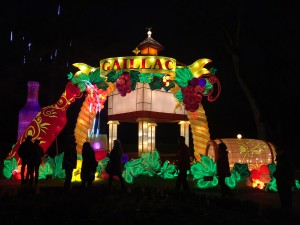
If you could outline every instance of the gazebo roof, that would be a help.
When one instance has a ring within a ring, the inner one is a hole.
[[[148,28],[148,33],[147,31],[148,37],[137,46],[137,48],[141,50],[142,49],[146,48],[147,47],[151,47],[157,49],[159,51],[165,50],[164,49],[164,47],[159,43],[151,37],[152,32],[151,31],[150,32],[151,28]]]

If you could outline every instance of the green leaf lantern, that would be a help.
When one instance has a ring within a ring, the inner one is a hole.
[[[217,69],[213,67],[209,70],[212,75],[215,75],[217,71]]]
[[[105,90],[110,86],[104,81],[102,81],[96,84],[99,89]]]
[[[62,170],[62,164],[64,153],[64,152],[54,157],[54,159],[49,156],[46,158],[45,162],[49,163],[53,171],[53,175],[52,173],[53,178],[65,178],[65,172],[63,168]]]
[[[8,179],[10,179],[12,177],[14,170],[16,170],[18,166],[18,164],[15,158],[11,158],[9,159],[5,159],[4,162],[3,175]]]
[[[226,177],[225,179],[225,183],[230,189],[234,189],[236,187],[237,183],[241,181],[241,177],[239,173],[236,171],[231,171],[231,173],[230,177]]]
[[[155,76],[154,75],[152,82],[150,83],[149,84],[150,89],[153,90],[160,90],[162,88],[163,80],[161,77]]]
[[[295,179],[295,185],[296,189],[298,189],[299,191],[300,187],[300,183],[298,179]]]
[[[175,82],[181,87],[186,87],[188,86],[188,82],[194,77],[189,68],[187,67],[183,67],[185,68],[176,68],[176,73]]]
[[[70,80],[72,79],[74,75],[73,74],[71,71],[67,76],[67,79]]]
[[[90,81],[89,76],[86,74],[82,73],[78,76],[76,76],[72,78],[72,83],[76,85],[77,85],[81,92],[84,92],[86,89],[86,83],[89,83]]]
[[[206,85],[204,87],[205,90],[204,91],[202,94],[205,95],[209,94],[210,90],[214,87],[213,86],[209,81],[210,80],[206,79]]]
[[[192,164],[191,169],[191,174],[193,175],[193,179],[196,180],[197,180],[197,187],[201,189],[210,188],[217,186],[218,182],[218,178],[216,176],[216,164],[212,159],[207,156],[201,155],[201,161]],[[207,180],[206,177],[210,177],[212,179]]]
[[[174,164],[170,164],[170,163],[167,159],[162,166],[161,165],[160,172],[158,172],[158,176],[159,176],[165,179],[172,179],[179,174],[178,173],[178,172],[175,165]]]
[[[105,78],[105,77],[100,76],[100,70],[99,68],[97,69],[96,70],[89,73],[89,79],[91,83],[98,83],[106,79]]]
[[[239,172],[240,180],[244,180],[248,177],[249,177],[251,173],[250,172],[248,166],[248,164],[235,163],[231,172],[233,173],[235,170],[238,174]]]
[[[277,178],[273,177],[270,182],[266,184],[265,189],[265,191],[268,191],[266,192],[271,191],[276,192],[278,191],[277,186],[276,179]]]
[[[270,172],[270,175],[272,179],[274,173],[276,170],[276,164],[275,163],[271,163],[267,165]]]
[[[106,77],[100,75],[100,69],[96,69],[96,70],[89,73],[89,82],[93,84],[96,84],[99,89],[106,90],[108,87],[108,85],[105,80],[106,80]]]
[[[175,93],[174,96],[179,102],[183,102],[183,94],[181,90],[181,89]]]
[[[98,161],[98,165],[96,170],[98,174],[102,174],[102,173],[105,169],[107,165],[107,164],[109,161],[109,157],[106,157],[102,159],[103,160]]]
[[[41,164],[39,168],[39,179],[46,179],[47,177],[48,176],[53,174],[53,170],[49,163],[45,162],[46,163]]]
[[[125,163],[124,167],[124,171],[123,171],[122,175],[124,179],[127,183],[133,183],[135,177],[136,177],[142,174],[143,170],[144,170],[141,164],[142,160],[142,158],[137,158],[139,159],[133,159]]]
[[[141,156],[142,160],[141,164],[144,170],[143,170],[142,174],[145,175],[152,176],[160,169],[161,165],[160,156],[157,150],[155,150],[149,153],[142,153]]]
[[[119,70],[117,73],[115,70],[111,70],[107,75],[107,82],[111,82],[114,83],[117,79],[123,72],[123,70]]]
[[[130,81],[132,82],[131,89],[131,90],[135,90],[137,82],[139,82],[140,78],[139,75],[140,77],[140,73],[137,71],[131,70],[130,73]]]
[[[141,75],[140,73],[140,77],[139,81],[143,83],[151,83],[153,78],[153,74],[149,73],[146,74],[142,73]]]

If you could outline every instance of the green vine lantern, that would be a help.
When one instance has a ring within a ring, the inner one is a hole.
[[[206,156],[202,155],[201,158],[201,162],[197,162],[191,165],[191,174],[193,175],[193,179],[196,180],[197,187],[201,189],[211,188],[216,187],[218,183],[218,179],[216,175],[216,163],[210,158]]]
[[[216,100],[220,94],[221,88],[219,81],[215,75],[217,70],[213,67],[209,70],[203,67],[212,60],[207,59],[201,59],[197,61],[190,66],[179,66],[173,71],[165,71],[161,69],[159,73],[152,73],[156,69],[148,70],[139,68],[131,69],[122,69],[120,65],[128,60],[123,58],[123,62],[118,59],[114,59],[113,68],[110,68],[104,71],[99,68],[94,68],[82,63],[75,63],[74,66],[81,69],[74,74],[70,73],[67,78],[79,87],[81,91],[85,91],[85,85],[90,84],[94,85],[103,90],[109,90],[109,93],[117,89],[121,96],[125,96],[132,91],[135,90],[137,82],[146,83],[148,84],[151,90],[160,90],[163,88],[166,92],[171,91],[174,95],[175,99],[188,110],[192,112],[196,111],[199,107],[203,96],[206,96],[208,101],[212,102]],[[214,89],[214,84],[218,90],[215,97],[212,96]],[[131,57],[130,60],[137,60],[138,57]]]

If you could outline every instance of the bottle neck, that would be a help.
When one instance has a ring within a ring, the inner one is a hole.
[[[27,102],[38,102],[38,97],[39,87],[39,83],[37,82],[28,82],[28,87]]]

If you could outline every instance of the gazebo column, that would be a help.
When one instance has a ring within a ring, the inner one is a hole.
[[[116,138],[117,140],[117,130],[119,123],[118,121],[110,121],[107,123],[109,126],[109,144],[108,148],[110,151],[113,147],[113,142]]]
[[[151,122],[149,123],[148,124],[148,152],[152,152],[156,147],[156,143],[155,141],[156,137],[155,133],[156,135],[156,128],[157,124],[152,122]]]
[[[190,125],[189,121],[181,121],[178,123],[180,126],[180,136],[186,137],[185,138],[185,143],[188,147],[189,145],[189,125]]]
[[[138,156],[142,155],[141,154],[141,153],[145,153],[152,152],[153,149],[154,151],[155,145],[155,140],[156,124],[150,121],[149,118],[139,118],[137,119],[138,125]]]

